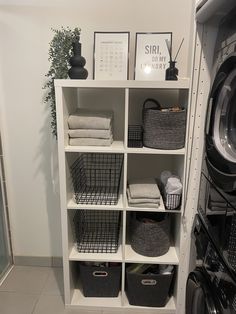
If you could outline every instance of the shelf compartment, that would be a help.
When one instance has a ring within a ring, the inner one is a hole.
[[[118,297],[112,298],[104,298],[84,297],[82,291],[79,289],[75,289],[73,294],[71,303],[71,307],[75,306],[76,308],[77,306],[84,307],[91,307],[98,308],[96,307],[103,308],[112,308],[116,307],[120,308],[122,303],[121,298],[121,293],[119,293]]]
[[[112,145],[110,146],[71,146],[69,145],[65,146],[65,152],[69,152],[67,153],[74,152],[89,152],[108,153],[123,153],[124,151],[124,142],[120,141],[113,141]]]
[[[139,254],[135,252],[132,248],[130,244],[126,244],[125,247],[125,259],[126,263],[136,263],[155,264],[167,264],[178,265],[179,261],[175,247],[172,244],[169,249],[167,253],[161,256],[157,257],[147,257]]]
[[[171,297],[167,303],[165,307],[148,307],[140,306],[130,305],[128,299],[126,295],[126,293],[124,293],[124,298],[123,296],[124,301],[124,305],[123,307],[127,309],[131,309],[136,310],[140,309],[141,310],[147,310],[153,312],[157,313],[156,314],[160,313],[161,314],[175,314],[176,312],[176,307],[174,299],[174,297]]]
[[[119,237],[121,218],[121,213],[117,211],[105,211],[107,210],[96,211],[78,210],[75,214],[73,220],[75,231],[75,235],[77,242],[77,249],[79,253],[116,253],[118,249],[119,241]]]
[[[116,205],[118,201],[120,186],[121,177],[123,164],[123,154],[95,153],[81,153],[71,166],[70,168],[74,190],[75,194],[74,195],[76,203],[98,205]]]

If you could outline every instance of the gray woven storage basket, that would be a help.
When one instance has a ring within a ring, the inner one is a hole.
[[[148,98],[150,99],[146,99],[143,105],[143,113],[142,111],[143,119],[143,142],[144,146],[152,148],[171,150],[172,149],[179,149],[184,147],[185,141],[186,117],[186,110],[176,111],[161,111],[161,107],[159,103],[154,99]],[[152,107],[147,107],[148,102],[153,104]]]
[[[150,257],[155,257],[163,255],[167,253],[169,249],[170,245],[170,225],[169,216],[165,214],[159,213],[141,213],[133,213],[131,220],[131,246],[134,251],[139,254]],[[146,223],[140,220],[144,218],[155,220],[155,222],[151,223],[150,222]]]

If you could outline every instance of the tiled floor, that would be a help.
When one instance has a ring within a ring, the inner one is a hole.
[[[62,270],[59,268],[37,267],[15,266],[8,277],[0,287],[0,313],[3,314],[77,314],[107,314],[107,312],[97,311],[65,310],[64,308],[63,297],[63,287]]]

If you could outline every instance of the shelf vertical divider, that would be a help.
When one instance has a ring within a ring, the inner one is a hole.
[[[123,255],[122,264],[122,274],[121,283],[122,281],[121,290],[121,300],[122,306],[124,306],[125,298],[125,255],[126,235],[126,208],[127,206],[126,201],[126,197],[127,177],[127,160],[128,156],[126,152],[126,149],[128,145],[128,123],[129,103],[129,89],[125,87],[125,115],[124,136],[124,145],[125,149],[124,158],[124,166],[123,187],[123,208],[124,206],[123,213],[123,225],[122,246],[122,257]]]
[[[61,215],[62,235],[63,263],[64,292],[65,298],[65,304],[70,304],[72,295],[71,291],[70,282],[70,274],[69,263],[68,250],[69,252],[68,243],[68,231],[67,202],[66,183],[65,172],[66,174],[65,163],[65,148],[64,150],[65,144],[64,124],[63,105],[63,94],[62,87],[55,86],[55,90],[56,100],[57,124],[57,130],[58,150],[59,170],[60,192]]]
[[[125,118],[124,135],[124,142],[125,150],[128,146],[128,121],[129,105],[129,90],[127,87],[125,90]]]

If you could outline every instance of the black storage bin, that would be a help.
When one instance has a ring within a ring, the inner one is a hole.
[[[140,212],[138,213],[133,213],[131,220],[131,246],[134,251],[142,255],[151,257],[155,257],[163,255],[167,253],[170,247],[170,223],[169,216],[164,213],[150,213]],[[144,219],[149,219],[156,221],[147,223],[142,221]]]
[[[77,243],[77,248],[78,252],[83,253],[116,253],[118,249],[119,241],[120,224],[121,216],[119,211],[95,210],[77,210],[73,220],[75,229],[75,236]]]
[[[108,267],[90,266],[80,264],[80,274],[83,292],[85,297],[117,297],[119,293],[120,289],[121,281],[121,265]]]
[[[73,184],[75,195],[75,199],[76,203],[84,204],[107,205],[116,205],[118,201],[119,195],[119,191],[122,167],[123,163],[123,154],[101,153],[81,153],[75,162],[71,165],[71,172]]]
[[[143,146],[143,130],[141,125],[129,125],[128,128],[128,147],[142,148]]]
[[[166,304],[169,298],[169,293],[174,273],[168,274],[140,274],[130,273],[126,269],[126,293],[130,304],[132,305],[152,307],[165,307]]]

